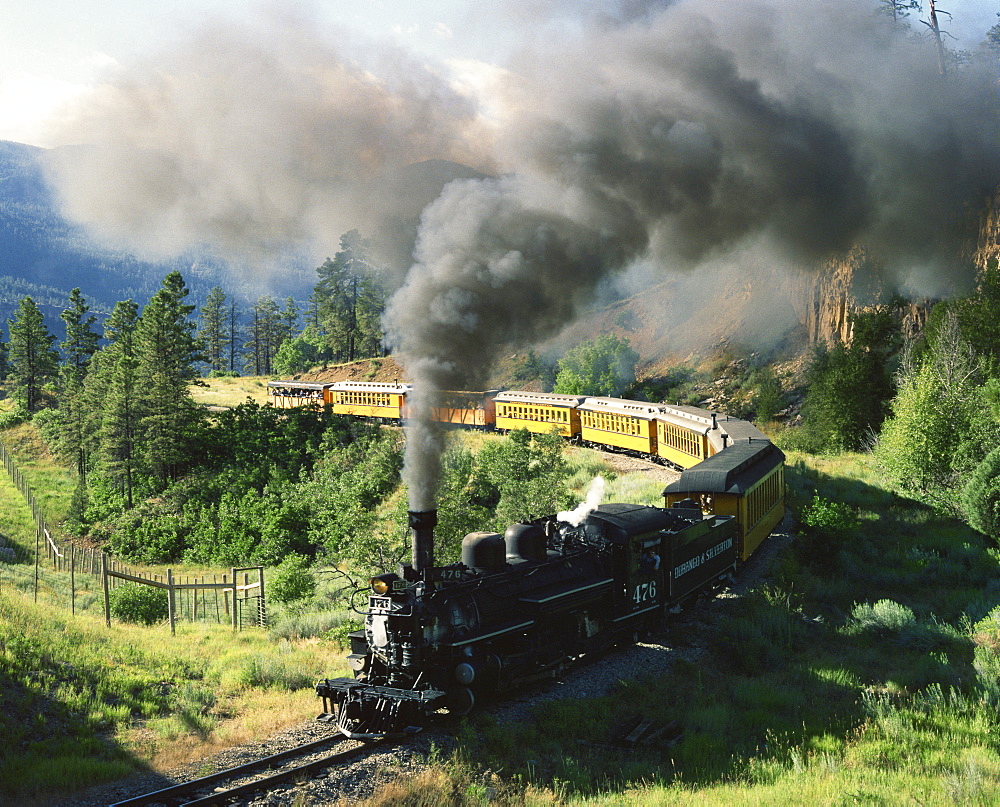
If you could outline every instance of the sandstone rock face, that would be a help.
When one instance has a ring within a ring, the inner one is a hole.
[[[1000,192],[992,199],[981,217],[977,241],[972,254],[972,262],[980,271],[997,262],[1000,257]]]
[[[811,343],[821,342],[832,345],[838,342],[849,346],[853,338],[851,315],[876,304],[890,302],[891,294],[880,279],[885,276],[872,261],[864,249],[856,248],[846,258],[830,260],[816,275],[808,292],[810,300],[805,326]],[[897,311],[901,331],[905,339],[915,338],[925,329],[929,312],[936,300],[928,298],[908,300]]]

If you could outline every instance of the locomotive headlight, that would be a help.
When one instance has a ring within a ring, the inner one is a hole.
[[[406,583],[396,573],[386,573],[370,579],[370,585],[373,592],[378,595],[384,595],[404,591],[406,587]]]

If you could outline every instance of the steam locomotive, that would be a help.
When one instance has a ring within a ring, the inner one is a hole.
[[[687,471],[663,493],[670,506],[662,508],[629,504],[602,504],[572,524],[564,513],[510,526],[505,533],[475,532],[464,537],[460,562],[437,567],[433,560],[434,511],[409,513],[413,562],[370,580],[364,629],[350,634],[353,677],[320,680],[316,691],[323,700],[321,719],[333,723],[348,737],[369,740],[419,730],[436,711],[466,715],[478,702],[545,678],[556,678],[567,666],[637,637],[657,625],[683,600],[728,578],[742,559],[748,558],[784,513],[783,454],[767,440],[750,440],[707,459],[705,472]],[[717,502],[732,514],[705,512]]]

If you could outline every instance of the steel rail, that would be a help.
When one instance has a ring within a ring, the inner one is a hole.
[[[192,801],[184,802],[184,807],[200,807],[228,802],[232,798],[267,789],[273,786],[306,776],[310,776],[315,772],[363,754],[374,746],[379,745],[381,741],[345,750],[272,775],[251,781],[223,791],[218,791],[204,797]]]
[[[332,742],[338,743],[346,739],[343,735],[331,734],[330,736],[301,745],[269,756],[199,778],[167,787],[159,790],[114,803],[109,807],[138,807],[142,805],[168,803],[185,794],[257,769],[307,753]]]

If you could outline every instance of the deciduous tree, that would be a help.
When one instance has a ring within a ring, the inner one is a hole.
[[[604,396],[619,396],[630,385],[635,382],[635,365],[639,357],[630,345],[628,339],[620,339],[614,335],[604,334],[593,340],[584,342],[570,350],[558,363],[559,370],[553,388],[555,392],[565,394]]]
[[[982,460],[989,448],[997,443],[998,426],[992,419],[982,415],[990,409],[979,379],[983,363],[961,338],[957,319],[951,311],[932,341],[927,353],[915,371],[901,379],[898,393],[891,405],[892,415],[885,423],[875,448],[875,458],[893,484],[902,491],[922,500],[943,511],[958,515],[961,511],[959,495],[969,474]]]
[[[971,526],[994,539],[1000,538],[1000,448],[996,448],[984,458],[971,475],[962,492],[962,508]]]
[[[853,337],[850,345],[837,344],[829,348],[821,346],[814,354],[807,372],[808,389],[802,410],[805,436],[804,447],[817,451],[857,450],[865,445],[881,426],[889,412],[889,404],[894,392],[893,370],[900,340],[892,306],[879,306],[852,316]]]

